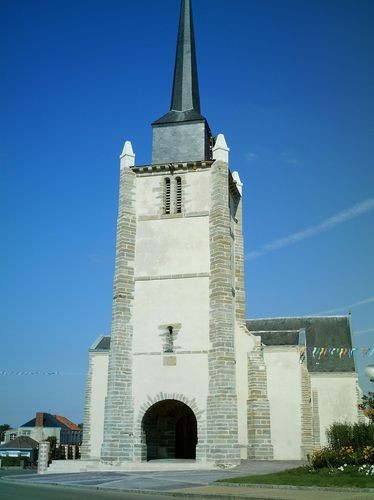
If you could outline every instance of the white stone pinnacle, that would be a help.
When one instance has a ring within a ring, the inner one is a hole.
[[[242,195],[242,189],[243,183],[242,183],[238,172],[236,171],[235,170],[232,174],[233,181],[234,181],[237,187],[240,194]]]
[[[122,169],[131,167],[135,165],[135,155],[133,151],[132,145],[130,141],[125,141],[124,145],[123,150],[120,156],[120,168]]]
[[[230,150],[227,145],[225,138],[223,134],[218,134],[215,144],[213,148],[213,159],[223,161],[227,163],[228,163],[228,154]]]

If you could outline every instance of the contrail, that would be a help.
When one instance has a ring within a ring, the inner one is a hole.
[[[374,327],[370,328],[356,331],[353,333],[356,335],[372,332],[374,332]]]
[[[370,198],[359,203],[328,218],[318,225],[309,227],[301,231],[292,234],[283,238],[277,239],[264,246],[259,250],[252,251],[245,256],[246,260],[252,260],[274,251],[314,236],[331,229],[340,224],[364,214],[374,209],[374,198]]]
[[[346,311],[356,307],[374,302],[374,297],[370,297],[360,301],[344,306],[316,313],[311,314],[311,316],[322,315],[344,311]],[[363,333],[363,331],[359,332],[355,332],[358,333]]]

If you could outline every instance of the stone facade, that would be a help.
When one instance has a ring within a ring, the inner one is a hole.
[[[122,155],[113,308],[113,321],[108,370],[108,378],[101,457],[102,462],[121,463],[172,455],[172,437],[176,433],[171,427],[161,432],[160,442],[155,443],[156,411],[148,409],[157,402],[157,417],[168,415],[167,422],[175,421],[187,405],[195,416],[197,425],[196,461],[235,465],[240,459],[238,428],[238,391],[235,344],[237,335],[245,335],[245,297],[240,180],[231,176],[227,161],[221,160],[138,167],[131,166],[133,155],[132,148],[127,144]],[[93,458],[98,424],[94,424],[93,402],[100,398],[92,383],[96,364],[90,359],[85,412],[84,458]],[[163,179],[170,178],[172,185],[177,175],[181,179],[182,193],[182,213],[164,213]],[[268,410],[262,405],[256,416],[262,420],[267,418]],[[258,456],[266,459],[264,442]]]

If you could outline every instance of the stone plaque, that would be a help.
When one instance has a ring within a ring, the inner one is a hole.
[[[176,356],[167,356],[163,357],[163,365],[166,366],[176,366]]]

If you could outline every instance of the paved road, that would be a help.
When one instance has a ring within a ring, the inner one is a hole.
[[[63,486],[49,485],[43,485],[36,481],[35,484],[30,484],[28,480],[35,481],[39,476],[35,472],[27,471],[10,471],[0,470],[0,496],[1,500],[93,500],[97,499],[104,500],[147,500],[166,499],[170,500],[170,496],[167,497],[133,493],[129,492],[115,491],[98,491],[93,489],[88,490],[80,488],[67,488]],[[17,476],[17,482],[3,481],[3,476],[7,476],[6,479],[10,479]]]
[[[268,461],[246,461],[234,469],[218,470],[203,470],[171,471],[166,470],[162,471],[132,472],[94,472],[80,473],[33,475],[17,477],[17,482],[26,481],[33,484],[56,484],[64,486],[88,486],[113,490],[139,490],[164,491],[164,492],[195,487],[205,486],[219,479],[249,475],[264,474],[298,466],[302,462]]]
[[[1,500],[96,500],[94,499],[103,500],[155,500],[159,499],[170,500],[170,496],[158,496],[138,493],[124,492],[119,490],[110,492],[106,491],[87,490],[54,486],[14,484],[0,480],[0,496]]]
[[[219,498],[223,500],[244,498],[248,499],[299,500],[370,500],[374,498],[374,491],[333,491],[288,489],[284,487],[276,488],[261,488],[218,485],[212,484],[215,480],[230,477],[272,472],[300,465],[300,462],[266,462],[246,461],[236,469],[226,470],[195,471],[119,472],[106,472],[67,474],[54,474],[40,475],[20,471],[11,473],[0,471],[0,475],[8,475],[7,481],[0,480],[0,499],[5,500],[111,500],[119,499],[128,500],[155,500],[162,499],[169,500],[174,496],[192,496],[196,499],[211,498]]]

